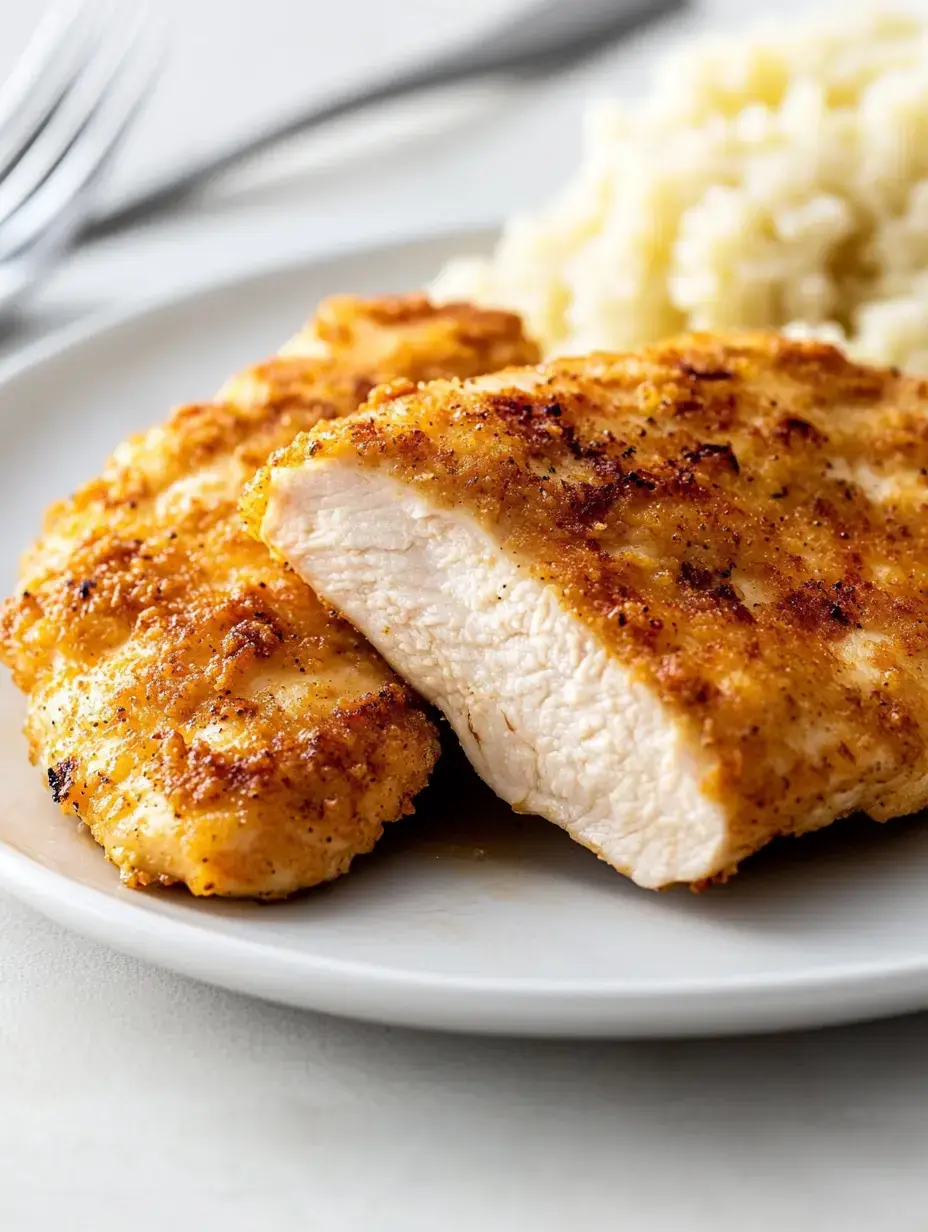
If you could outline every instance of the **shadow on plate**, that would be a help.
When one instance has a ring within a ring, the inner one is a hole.
[[[780,931],[806,932],[820,905],[819,895],[827,878],[828,896],[871,899],[874,880],[898,876],[899,870],[928,884],[928,813],[881,823],[859,814],[801,838],[780,838],[745,862],[735,879],[696,894],[681,886],[655,896],[635,886],[573,841],[557,827],[537,817],[517,814],[492,794],[471,769],[459,747],[449,741],[431,784],[418,800],[416,815],[390,826],[374,853],[358,862],[352,875],[376,875],[387,866],[454,862],[489,875],[529,874],[532,881],[541,876],[584,883],[596,891],[650,897],[667,911]]]

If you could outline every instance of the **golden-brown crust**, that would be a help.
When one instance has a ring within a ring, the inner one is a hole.
[[[384,337],[389,337],[392,349],[387,361],[378,364],[377,385],[397,378],[418,382],[447,377],[452,370],[458,378],[490,372],[509,365],[537,362],[540,354],[535,343],[525,337],[520,318],[511,312],[476,307],[466,302],[445,303],[437,311],[426,295],[418,294],[365,301],[363,313],[358,310],[359,301],[349,296],[332,297],[323,304],[314,326],[336,363],[365,352],[370,341],[382,351]]]
[[[243,532],[237,506],[242,487],[271,453],[320,420],[350,413],[378,382],[408,375],[475,375],[499,364],[536,357],[515,317],[458,306],[437,309],[421,295],[376,302],[341,297],[322,306],[316,322],[276,357],[227,382],[216,403],[183,406],[164,424],[122,445],[99,478],[48,512],[42,537],[24,560],[21,590],[0,611],[0,654],[30,698],[27,729],[32,757],[46,769],[57,802],[83,819],[130,884],[182,880],[195,892],[276,897],[343,873],[354,854],[371,849],[385,823],[409,811],[438,754],[437,733],[419,703],[354,629],[330,614],[303,583]]]
[[[301,465],[307,457],[344,458],[386,469],[436,503],[467,509],[536,575],[557,587],[566,606],[597,632],[605,645],[656,690],[718,767],[707,789],[725,804],[732,823],[726,870],[776,833],[797,833],[859,808],[880,820],[928,805],[928,571],[928,382],[853,364],[833,347],[762,335],[690,336],[631,355],[567,359],[469,384],[441,381],[422,390],[377,390],[364,413],[348,423],[317,428],[274,459],[275,466]],[[253,528],[260,520],[266,475],[257,481],[249,517]]]

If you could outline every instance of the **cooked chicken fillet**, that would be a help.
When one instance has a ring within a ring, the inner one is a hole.
[[[722,878],[775,835],[806,832],[859,809],[880,820],[928,805],[928,383],[852,364],[833,348],[760,335],[693,336],[634,355],[596,355],[477,379],[374,393],[366,413],[349,422],[319,426],[273,460],[248,496],[249,523],[275,551],[366,634],[399,673],[446,713],[480,775],[515,808],[544,815],[644,887]]]
[[[370,850],[386,823],[409,811],[438,754],[436,730],[419,702],[353,628],[331,615],[294,573],[275,563],[243,530],[237,505],[243,486],[270,453],[319,420],[353,411],[377,381],[468,375],[536,356],[513,316],[457,306],[433,308],[423,297],[365,302],[339,298],[324,305],[317,320],[278,357],[227,383],[214,404],[182,407],[166,423],[119,447],[100,478],[48,513],[43,536],[24,561],[21,594],[7,602],[0,617],[0,654],[29,698],[26,729],[33,759],[45,769],[56,800],[85,822],[129,885],[182,881],[195,893],[279,897],[344,873],[354,855]]]

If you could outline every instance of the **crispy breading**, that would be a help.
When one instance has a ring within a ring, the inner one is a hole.
[[[26,731],[32,758],[46,771],[56,802],[82,819],[130,886],[182,881],[196,894],[278,897],[342,874],[355,855],[370,850],[387,822],[409,812],[438,755],[437,731],[420,702],[352,628],[330,614],[301,581],[243,532],[237,504],[243,486],[269,454],[318,421],[352,412],[377,382],[472,374],[537,355],[514,316],[457,305],[436,308],[421,296],[366,301],[343,297],[323,303],[316,320],[276,357],[229,381],[213,403],[181,407],[165,424],[119,446],[100,478],[48,512],[43,535],[24,560],[20,593],[5,603],[0,616],[0,654],[29,698]]]
[[[696,786],[722,820],[721,840],[701,854],[702,871],[680,874],[681,880],[723,877],[775,835],[797,834],[861,809],[880,821],[928,806],[928,382],[849,362],[836,348],[761,334],[693,335],[631,355],[595,354],[463,383],[448,381],[376,391],[362,414],[347,422],[320,426],[274,457],[248,496],[249,525],[280,551],[285,501],[299,522],[299,500],[310,501],[313,467],[386,477],[421,500],[421,510],[452,510],[473,522],[523,574],[554,590],[561,611],[576,619],[606,656],[642,684],[702,769]],[[697,865],[671,853],[663,863],[651,850],[647,885]],[[303,538],[305,561],[290,561],[336,602],[313,564],[312,518]],[[633,779],[648,751],[630,735],[628,773]],[[478,732],[470,743],[475,759],[493,760]],[[376,642],[398,667],[389,630]],[[674,843],[685,844],[687,817],[677,817]],[[467,718],[448,710],[468,744]],[[377,625],[359,600],[360,626]],[[452,696],[452,683],[432,686],[436,696]],[[305,473],[301,490],[288,476]]]

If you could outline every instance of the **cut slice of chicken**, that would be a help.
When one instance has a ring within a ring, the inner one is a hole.
[[[928,805],[928,384],[851,363],[833,348],[761,335],[693,336],[634,355],[599,355],[467,381],[379,392],[352,422],[320,426],[273,459],[252,486],[245,508],[252,530],[363,631],[402,675],[448,716],[478,772],[513,807],[542,814],[644,887],[722,879],[775,835],[809,831],[859,809],[880,820]]]
[[[504,363],[537,357],[514,316],[457,306],[435,308],[421,296],[366,302],[343,298],[324,303],[317,320],[278,356],[227,383],[215,404],[183,407],[164,424],[120,446],[100,478],[48,513],[43,536],[24,561],[21,592],[5,604],[0,617],[0,654],[29,698],[26,730],[32,756],[45,770],[57,802],[85,822],[130,886],[182,881],[195,893],[278,897],[344,873],[355,854],[371,850],[385,823],[409,812],[438,755],[437,733],[421,703],[352,627],[332,615],[291,571],[276,563],[242,528],[237,504],[244,485],[270,453],[319,420],[352,412],[378,381],[480,373]]]

